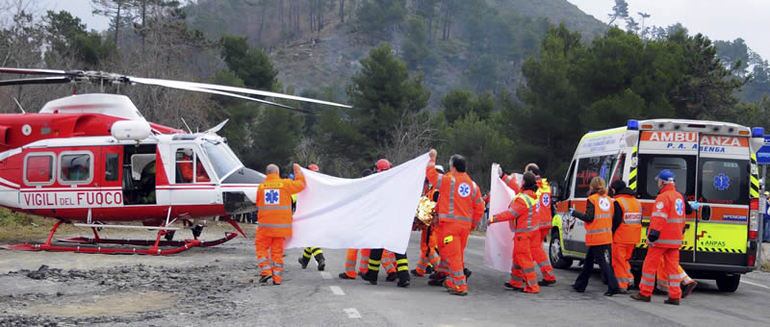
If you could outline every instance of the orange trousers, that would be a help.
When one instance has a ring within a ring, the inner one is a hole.
[[[347,252],[345,266],[345,273],[348,277],[352,278],[356,278],[356,264],[358,261],[358,274],[363,275],[368,271],[368,264],[370,249],[348,249]],[[360,259],[357,257],[360,252]]]
[[[661,261],[656,276],[656,288],[661,291],[666,292],[668,289],[668,280],[663,272],[664,266],[664,262]],[[682,265],[678,265],[677,270],[678,274],[681,279],[682,283],[681,285],[686,285],[690,284],[694,282],[694,280],[690,278],[681,266]]]
[[[535,264],[540,270],[545,281],[555,281],[556,279],[549,259],[543,248],[543,242],[550,231],[550,227],[546,228],[542,228],[531,233],[531,247],[530,249],[531,255]]]
[[[439,223],[437,233],[439,245],[439,251],[441,255],[441,264],[448,269],[448,277],[445,281],[445,286],[450,289],[461,292],[467,292],[468,288],[467,282],[464,273],[464,267],[463,256],[470,230],[467,226],[455,223]]]
[[[437,243],[435,234],[432,229],[425,228],[421,230],[420,256],[415,271],[419,276],[423,276],[426,272],[427,266],[432,265],[435,269],[438,265],[440,259],[436,251]]]
[[[274,283],[281,283],[284,266],[283,258],[284,254],[284,245],[285,237],[279,237],[267,236],[260,232],[259,227],[257,230],[255,240],[255,249],[257,261],[257,265],[261,270],[261,276],[272,276]]]
[[[682,294],[680,286],[682,278],[679,272],[679,248],[650,247],[647,252],[642,269],[642,276],[640,285],[640,293],[645,296],[651,296],[655,286],[656,272],[660,271],[661,260],[663,265],[662,271],[667,280],[669,298],[674,299],[680,299]]]
[[[395,255],[394,253],[383,249],[383,252],[381,262],[383,268],[386,272],[388,274],[392,274],[397,272],[396,260]]]
[[[627,244],[613,243],[611,251],[612,253],[612,267],[620,288],[626,290],[634,283],[634,277],[631,271],[631,267],[629,261],[631,258],[636,244]]]
[[[540,288],[537,279],[536,268],[532,256],[531,249],[532,239],[539,239],[540,234],[538,230],[531,232],[518,232],[514,234],[512,264],[510,284],[517,288],[523,288],[526,293],[539,293]]]

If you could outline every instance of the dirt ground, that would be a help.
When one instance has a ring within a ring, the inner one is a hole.
[[[228,293],[255,286],[256,272],[250,240],[239,237],[225,244],[208,248],[196,248],[170,257],[29,252],[0,250],[0,326],[59,326],[100,324],[117,325],[134,325],[164,317],[171,313],[185,319],[177,320],[182,325],[191,325],[198,319],[221,319],[225,322],[236,306]],[[233,229],[227,225],[213,224],[204,230],[202,239],[214,239]],[[151,232],[142,230],[129,232],[124,230],[110,235],[145,239],[154,238]],[[61,237],[87,235],[87,230],[71,228],[56,236]],[[253,225],[243,224],[244,230],[253,236]],[[190,232],[178,231],[182,235]]]

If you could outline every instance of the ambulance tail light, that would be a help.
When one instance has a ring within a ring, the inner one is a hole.
[[[759,209],[759,199],[754,198],[750,200],[749,209],[750,207],[749,218],[749,224],[748,239],[751,241],[756,241],[758,238],[759,223],[758,219]]]
[[[748,255],[747,262],[748,260],[747,265],[750,267],[754,267],[756,264],[756,255]]]
[[[764,135],[764,128],[762,127],[753,127],[751,130],[751,137],[763,137]]]

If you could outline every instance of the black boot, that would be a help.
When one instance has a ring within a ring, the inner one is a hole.
[[[325,258],[322,253],[317,255],[316,254],[315,258],[318,264],[318,271],[324,271],[325,267]]]
[[[466,278],[466,282],[468,280],[472,273],[472,271],[467,268],[465,268],[464,267],[463,272]]]
[[[391,282],[395,281],[398,277],[397,273],[393,272],[394,273],[388,273],[386,279],[386,281]]]
[[[362,276],[363,279],[367,281],[371,284],[373,285],[377,285],[378,273],[378,271],[375,271],[371,269],[368,270],[366,274]]]
[[[306,269],[310,261],[310,259],[306,258],[303,256],[304,257],[300,257],[298,261],[301,265],[302,269]]]
[[[408,287],[410,284],[410,275],[408,271],[404,270],[397,273],[399,282],[398,280],[397,286],[402,287]]]

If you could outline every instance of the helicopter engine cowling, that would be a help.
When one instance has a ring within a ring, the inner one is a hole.
[[[112,136],[119,140],[132,140],[139,141],[148,138],[152,133],[150,124],[148,122],[141,120],[123,120],[121,121],[116,121],[112,126],[110,130]]]

